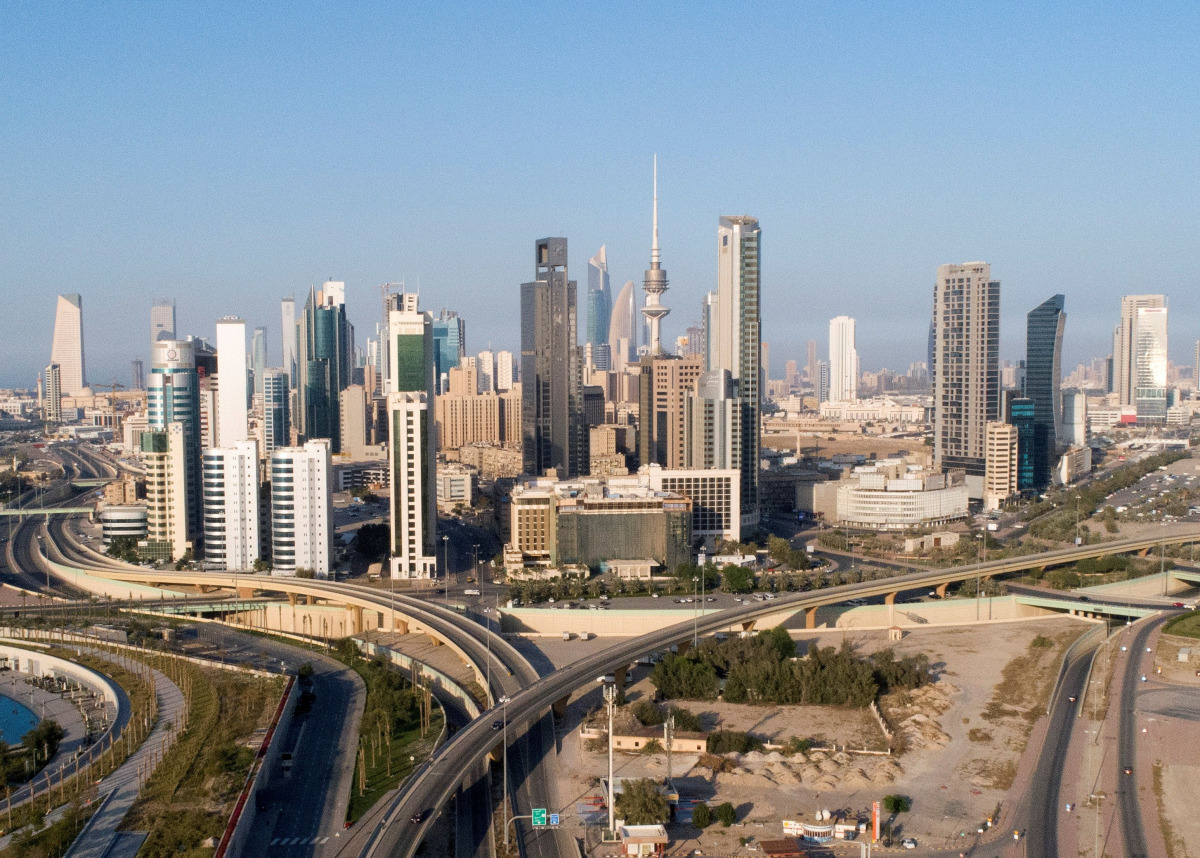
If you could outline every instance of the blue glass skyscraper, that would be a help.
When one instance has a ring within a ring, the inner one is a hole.
[[[1027,397],[1033,404],[1032,475],[1032,488],[1040,490],[1049,485],[1062,433],[1061,380],[1061,348],[1066,316],[1064,310],[1065,298],[1058,293],[1027,314],[1027,350],[1025,392]]]
[[[442,309],[439,317],[432,322],[432,330],[434,355],[435,385],[436,392],[445,392],[449,370],[459,366],[459,362],[465,355],[465,322],[456,312]]]

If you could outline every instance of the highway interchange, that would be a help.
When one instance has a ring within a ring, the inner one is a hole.
[[[500,720],[508,724],[510,781],[516,813],[527,813],[530,806],[548,806],[555,750],[550,704],[639,657],[691,638],[694,627],[702,636],[775,615],[858,598],[924,590],[938,584],[1011,571],[1003,561],[950,570],[926,570],[877,581],[831,587],[821,591],[783,595],[770,602],[744,604],[622,642],[543,677],[499,635],[442,606],[408,596],[395,596],[396,608],[460,648],[481,670],[491,657],[492,699],[510,698],[499,710]],[[497,747],[499,737],[491,725],[496,715],[486,714],[463,727],[404,786],[384,813],[363,855],[412,855],[440,809],[463,788],[480,795],[485,758]],[[1027,834],[1028,852],[1056,855],[1058,794],[1070,708],[1059,705],[1052,710],[1050,730],[1038,764]],[[8,547],[11,569],[27,585],[45,586],[32,571],[44,567],[33,544],[39,528],[48,545],[65,561],[120,578],[133,578],[146,571],[104,559],[70,540],[61,516],[40,527],[27,520],[16,527]],[[1118,801],[1128,855],[1146,854],[1134,776],[1130,774]],[[1133,668],[1122,676],[1121,745],[1119,755],[1122,767],[1134,768],[1136,738],[1132,733],[1132,705],[1139,676]],[[550,856],[573,853],[575,847],[554,829],[537,831],[517,823],[525,855]],[[326,592],[331,599],[350,590],[387,610],[390,596],[370,587],[307,581],[306,585]],[[1076,653],[1065,669],[1062,690],[1076,696],[1083,684],[1090,651]],[[472,851],[484,856],[485,829],[475,813],[469,826],[459,819],[458,840],[469,839]],[[1044,564],[1087,556],[1087,550],[1067,549],[1040,557]],[[1181,542],[1200,537],[1200,530],[1191,527],[1181,535],[1173,531],[1171,540]],[[1145,639],[1154,623],[1138,623],[1138,641]],[[153,580],[168,585],[172,574],[157,572]],[[280,589],[282,582],[272,580],[265,590]],[[46,501],[70,501],[67,493],[60,499],[47,496]],[[1108,543],[1105,554],[1124,546]],[[81,458],[80,473],[86,473],[87,461]],[[414,832],[413,816],[423,820]],[[1157,545],[1163,538],[1140,541]]]

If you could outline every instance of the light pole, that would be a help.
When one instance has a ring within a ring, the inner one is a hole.
[[[476,542],[473,546],[473,557],[472,574],[477,585],[480,584],[478,553],[480,545]]]
[[[449,574],[448,551],[448,535],[442,535],[443,544],[444,566],[442,578],[443,582],[445,600],[448,604],[449,598]]]
[[[693,647],[698,646],[698,603],[694,608],[694,624]],[[699,578],[695,576],[693,577],[694,591],[694,598],[696,598],[698,591],[698,586]]]
[[[615,685],[605,685],[602,692],[607,704],[608,718],[608,789],[606,799],[608,806],[608,832],[613,832],[615,828],[615,797],[613,751],[613,719],[617,690]]]
[[[502,776],[503,786],[502,818],[507,819],[508,813],[508,792],[507,769],[507,700],[502,705],[503,737],[503,772]],[[506,852],[509,845],[508,825],[506,821],[505,828],[505,842]]]

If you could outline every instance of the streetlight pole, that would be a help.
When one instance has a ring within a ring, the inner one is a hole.
[[[507,701],[502,705],[503,735],[503,772],[502,776],[503,784],[503,792],[502,817],[507,818],[508,812],[508,792],[507,769]],[[508,826],[506,822],[505,827],[505,841],[506,853],[509,844]]]
[[[443,544],[444,566],[442,578],[443,582],[445,600],[448,605],[449,597],[449,574],[448,551],[448,535],[442,535]]]
[[[694,624],[693,647],[698,646],[698,603],[694,608]],[[696,598],[698,591],[698,584],[699,578],[694,576],[693,578],[694,590],[694,598]]]
[[[608,832],[613,832],[615,828],[615,797],[613,751],[613,717],[617,690],[615,685],[604,685],[603,694],[607,704],[608,718],[608,793],[606,800],[608,807]]]

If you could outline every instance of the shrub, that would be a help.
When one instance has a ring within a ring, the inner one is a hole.
[[[658,739],[654,738],[648,741],[641,749],[641,753],[646,754],[658,754],[664,752],[664,748],[661,742]]]
[[[708,734],[707,742],[707,751],[711,754],[722,754],[731,752],[746,753],[756,750],[760,750],[764,747],[762,741],[745,732],[722,730]]]
[[[712,821],[712,815],[709,807],[705,804],[697,804],[693,809],[691,819],[693,826],[700,829],[706,828]]]
[[[664,723],[665,717],[662,708],[649,699],[644,699],[635,704],[632,711],[635,718],[644,726],[657,726]]]
[[[669,811],[667,802],[654,781],[645,778],[625,783],[623,791],[617,796],[616,811],[630,825],[655,824],[662,824],[667,822]]]
[[[700,755],[697,765],[711,770],[714,775],[724,773],[731,773],[735,767],[734,761],[718,754],[705,753]]]
[[[668,708],[670,716],[674,718],[676,730],[682,732],[702,732],[702,727],[699,718],[689,710],[681,707],[672,706]]]
[[[910,801],[907,796],[893,794],[885,796],[883,800],[883,806],[885,811],[892,814],[896,814],[910,811]]]

